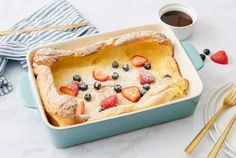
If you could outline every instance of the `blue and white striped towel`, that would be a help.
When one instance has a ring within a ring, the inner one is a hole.
[[[57,41],[62,40],[69,39],[85,35],[96,33],[98,32],[96,28],[92,26],[83,26],[83,27],[64,30],[61,31],[55,30],[27,33],[18,33],[6,36],[0,36],[0,96],[6,94],[12,90],[12,86],[10,82],[2,76],[8,60],[15,60],[20,61],[20,63],[25,69],[27,66],[25,57],[28,50],[34,47],[44,43]],[[54,1],[32,14],[31,16],[19,22],[9,30],[14,30],[30,28],[36,28],[50,26],[71,24],[74,23],[84,22],[85,20],[80,14],[77,9],[66,0],[54,0]]]

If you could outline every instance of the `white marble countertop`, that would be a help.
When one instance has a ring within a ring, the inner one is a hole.
[[[236,21],[235,11],[236,9],[236,4],[235,0],[200,0],[196,1],[182,0],[182,2],[190,5],[195,8],[198,13],[199,18],[193,35],[189,40],[201,51],[205,48],[210,48],[212,51],[222,49],[226,50],[229,56],[229,65],[225,66],[215,64],[208,58],[205,63],[205,67],[198,72],[204,84],[204,92],[200,100],[197,108],[195,112],[192,116],[186,118],[155,126],[116,136],[96,141],[65,149],[59,149],[55,148],[48,137],[46,129],[37,110],[31,110],[26,108],[21,105],[17,89],[18,82],[22,75],[26,73],[17,62],[9,62],[6,71],[4,75],[13,83],[14,87],[13,92],[0,98],[0,157],[17,158],[29,158],[53,157],[62,158],[83,157],[87,158],[92,157],[134,157],[185,158],[185,157],[200,158],[206,157],[213,145],[213,142],[208,135],[206,136],[197,149],[191,156],[186,156],[183,150],[188,143],[204,124],[204,108],[210,94],[211,95],[215,88],[236,78],[236,57],[235,53],[236,49],[235,39],[236,33],[235,29]],[[96,1],[88,0],[70,0],[90,22],[91,21],[101,32],[108,31],[135,25],[156,22],[156,17],[157,9],[163,4],[168,2],[165,0],[147,0],[143,1],[131,0],[121,0],[117,1],[105,0]],[[0,0],[0,30],[6,29],[12,25],[17,21],[29,15],[51,0],[39,0],[35,1],[29,0]],[[221,158],[227,157],[222,151],[219,156]]]

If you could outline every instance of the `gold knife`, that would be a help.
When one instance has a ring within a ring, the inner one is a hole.
[[[233,126],[233,125],[236,120],[236,113],[232,118],[227,126],[220,137],[217,141],[210,153],[209,152],[208,158],[215,158],[217,155],[227,136],[229,134],[230,130]]]

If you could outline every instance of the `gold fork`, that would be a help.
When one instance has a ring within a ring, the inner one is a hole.
[[[196,147],[199,143],[203,137],[207,132],[215,121],[223,111],[235,105],[236,103],[236,82],[235,82],[232,87],[228,93],[225,98],[222,106],[221,107],[212,117],[202,129],[185,149],[185,153],[190,154]]]
[[[220,149],[224,142],[224,141],[229,133],[230,129],[232,128],[234,123],[235,123],[236,119],[236,113],[232,118],[227,126],[220,137],[217,141],[210,153],[209,152],[208,158],[215,158],[217,155]]]
[[[4,31],[0,31],[0,36],[5,35],[7,35],[17,33],[26,33],[39,31],[54,30],[63,30],[68,29],[81,27],[90,24],[87,22],[82,22],[80,23],[73,24],[63,25],[57,26],[53,26],[38,28],[32,28],[28,29],[16,30]]]

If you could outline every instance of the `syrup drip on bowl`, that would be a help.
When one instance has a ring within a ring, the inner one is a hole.
[[[161,16],[161,20],[167,24],[174,26],[181,27],[187,26],[193,23],[193,21],[191,17],[187,14],[183,12],[179,11],[169,11],[167,12],[162,15]]]

